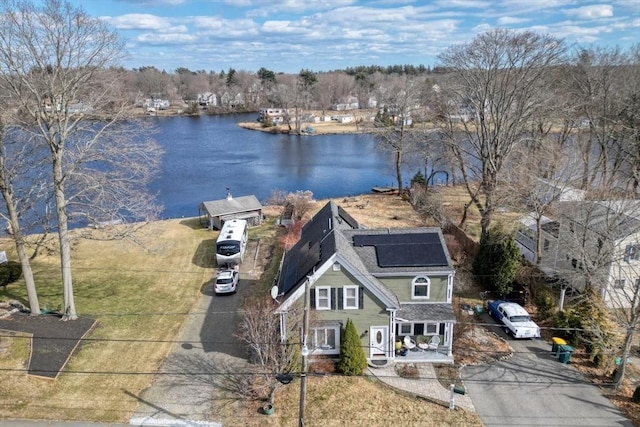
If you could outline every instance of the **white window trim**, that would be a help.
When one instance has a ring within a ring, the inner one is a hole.
[[[436,335],[439,333],[439,323],[426,322],[424,326],[424,335],[429,335],[427,336]],[[432,332],[428,331],[428,327],[430,326],[435,326],[435,331]]]
[[[427,276],[417,276],[412,280],[411,297],[413,299],[429,299],[430,297],[430,291],[431,287],[430,280]],[[427,287],[427,295],[425,296],[416,296],[415,293],[416,286],[424,286],[426,285]],[[422,282],[418,283],[415,282],[419,279],[426,279],[426,283]]]
[[[320,287],[315,287],[315,309],[318,310],[331,310],[331,289],[330,287],[326,287],[318,286]],[[321,290],[325,290],[327,291],[327,295],[326,297],[322,297],[320,296],[320,292]],[[320,301],[326,301],[327,305],[326,307],[321,306],[319,305]]]
[[[324,349],[321,347],[315,347],[309,350],[314,354],[331,355],[340,354],[340,348],[341,338],[340,334],[341,330],[340,324],[335,326],[329,326],[312,328],[310,332],[313,336],[313,343],[317,343],[316,337],[317,331],[322,330],[334,330],[335,339],[334,348],[332,349]]]
[[[341,271],[341,265],[338,263],[334,263],[332,266],[332,270],[335,271]]]
[[[412,323],[406,322],[402,322],[399,324],[398,331],[399,336],[404,336],[408,335],[413,336],[414,330],[414,324]],[[410,330],[409,333],[407,333],[403,332],[402,328],[404,325],[408,325],[410,326]]]
[[[346,285],[348,286],[343,286],[343,309],[347,310],[352,309],[358,309],[359,307],[359,288],[358,286],[350,285]],[[349,306],[347,304],[347,290],[349,290],[350,289],[354,289],[355,291],[355,296],[354,294],[355,301],[355,305]]]

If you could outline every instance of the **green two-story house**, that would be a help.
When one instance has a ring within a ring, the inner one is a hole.
[[[276,298],[281,325],[281,340],[300,335],[300,330],[291,330],[289,314],[302,306],[307,301],[313,320],[309,329],[307,340],[312,355],[327,355],[339,357],[341,332],[347,320],[351,319],[360,335],[362,345],[369,360],[419,361],[453,363],[452,344],[455,319],[452,304],[454,271],[440,228],[367,229],[362,227],[343,209],[333,202],[329,202],[302,228],[300,241],[284,254],[277,280]]]

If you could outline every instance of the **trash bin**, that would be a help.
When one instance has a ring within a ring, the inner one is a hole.
[[[559,361],[562,363],[568,363],[574,350],[573,347],[566,345],[559,345],[558,348],[558,353]]]
[[[483,313],[483,306],[478,304],[476,306],[475,304],[474,310],[476,315],[479,316]]]
[[[564,339],[557,337],[552,337],[552,352],[555,353],[556,356],[558,356],[558,346],[563,345],[567,345],[567,343]]]
[[[465,391],[465,387],[461,386],[454,386],[453,391],[454,393],[462,395],[465,395],[466,389]]]

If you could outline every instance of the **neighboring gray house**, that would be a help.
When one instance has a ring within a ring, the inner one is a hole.
[[[216,229],[221,229],[224,222],[230,219],[243,219],[247,220],[249,226],[256,226],[261,224],[263,218],[262,209],[262,205],[254,195],[233,198],[229,192],[225,199],[212,201],[202,202],[199,206],[199,214],[201,223],[211,230]]]
[[[633,298],[635,290],[640,284],[640,201],[610,201],[565,201],[556,203],[554,208],[555,218],[541,217],[540,256],[538,261],[535,252],[535,242],[538,237],[535,216],[530,214],[520,219],[519,227],[514,238],[522,256],[539,267],[547,276],[559,278],[569,287],[582,293],[588,279],[608,307],[631,307],[638,303]]]
[[[307,292],[309,305],[315,319],[308,332],[311,355],[326,355],[336,358],[340,353],[340,337],[347,320],[351,319],[361,337],[361,344],[370,363],[391,361],[453,363],[452,348],[455,317],[452,304],[454,269],[440,228],[364,229],[344,210],[333,202],[329,202],[302,228],[300,241],[284,254],[277,280],[277,288],[271,292],[278,304],[276,311],[280,317],[282,341],[301,332],[290,328],[288,312],[303,305]]]

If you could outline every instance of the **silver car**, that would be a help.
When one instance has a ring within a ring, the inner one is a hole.
[[[224,270],[219,270],[214,284],[214,291],[216,294],[231,293],[236,293],[237,287],[239,280],[239,271],[230,269],[226,269]]]

